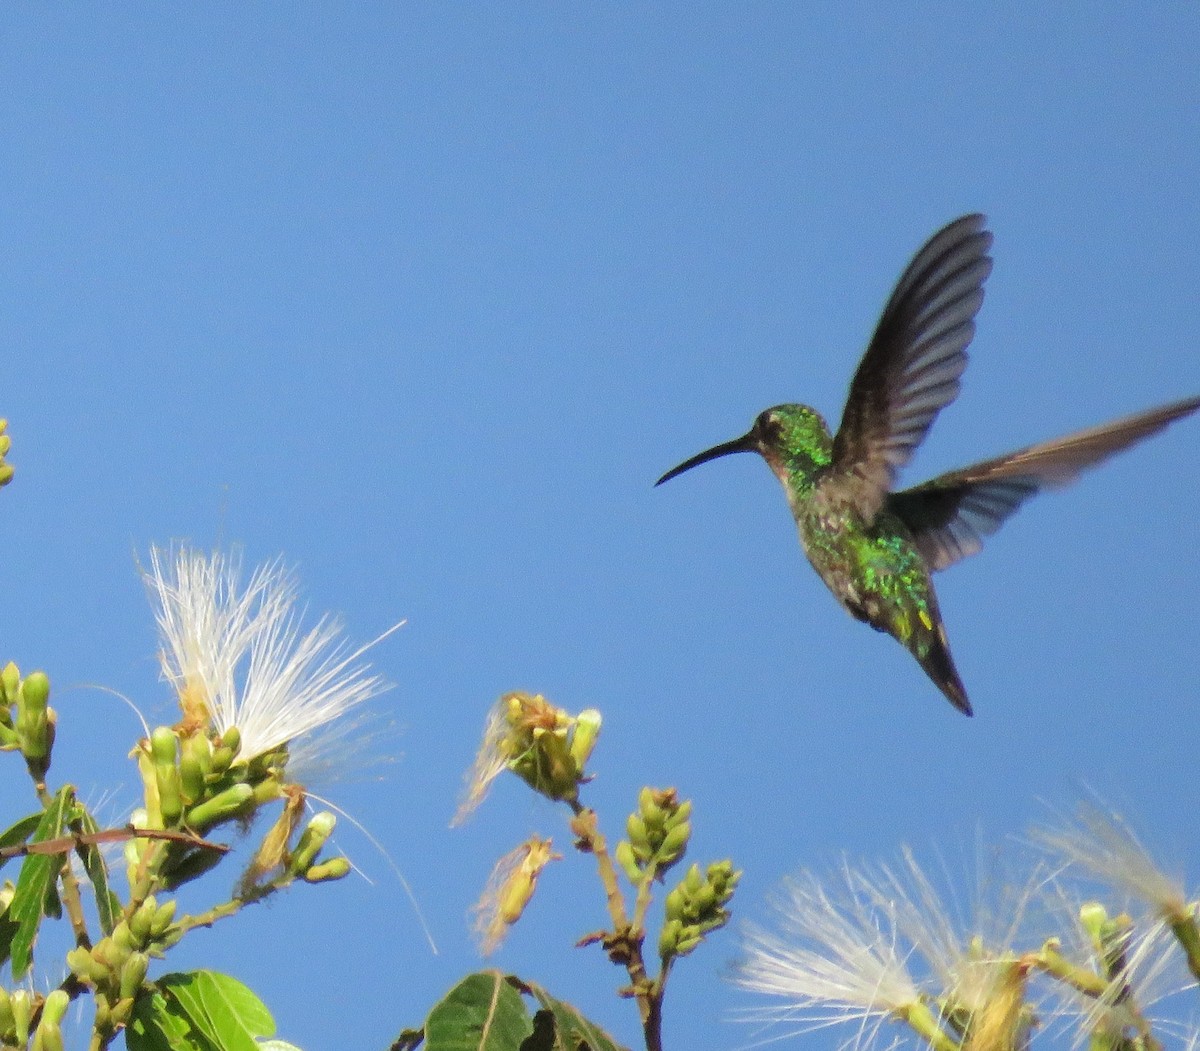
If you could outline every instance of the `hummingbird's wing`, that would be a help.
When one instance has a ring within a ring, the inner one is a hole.
[[[1040,444],[940,476],[917,487],[887,495],[887,507],[910,528],[918,549],[932,570],[941,570],[980,550],[984,542],[1025,500],[1043,489],[1069,485],[1082,472],[1200,408],[1200,396],[1177,402]]]
[[[965,351],[974,334],[974,317],[983,302],[983,285],[993,265],[987,253],[993,239],[981,214],[971,214],[953,222],[934,235],[909,263],[884,309],[873,336],[852,381],[839,429],[834,439],[831,483],[840,474],[860,514],[869,523],[878,511],[898,472],[921,442],[939,411],[956,397],[967,358]]]

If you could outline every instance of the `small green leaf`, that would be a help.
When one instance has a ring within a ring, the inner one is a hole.
[[[43,812],[39,811],[19,820],[0,834],[0,851],[23,845],[35,831],[43,816]],[[13,858],[9,857],[0,857],[0,868]]]
[[[48,903],[58,903],[54,887],[66,851],[61,854],[31,854],[26,857],[17,881],[16,891],[8,913],[9,919],[17,925],[9,946],[13,978],[18,980],[25,975],[32,963],[32,951]],[[37,843],[60,838],[63,834],[73,798],[73,787],[64,785],[43,813],[31,841]]]
[[[453,988],[430,1012],[424,1028],[427,1051],[519,1051],[523,1042],[533,1033],[533,1023],[518,990],[499,972],[489,971],[470,975]]]
[[[523,982],[514,976],[510,976],[510,981],[518,984],[522,991],[532,995],[544,1009],[553,1016],[556,1033],[553,1048],[557,1051],[577,1051],[581,1048],[586,1048],[590,1051],[627,1051],[599,1027],[582,1016],[575,1007],[554,998],[541,987],[535,984]]]
[[[107,866],[101,851],[95,843],[75,848],[91,884],[96,901],[100,926],[105,935],[111,934],[122,916],[121,904],[115,893],[109,887]],[[100,830],[91,813],[81,806],[78,809],[78,829],[85,835],[92,835]]]

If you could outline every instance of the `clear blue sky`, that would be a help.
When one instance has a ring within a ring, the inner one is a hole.
[[[736,913],[755,918],[783,874],[838,857],[892,858],[902,843],[954,859],[1076,800],[1085,782],[1120,807],[1191,874],[1200,872],[1194,833],[1200,420],[1187,421],[1061,493],[1031,503],[975,558],[938,578],[949,635],[978,717],[958,717],[902,649],[842,614],[803,560],[781,492],[761,462],[733,457],[653,491],[657,475],[695,451],[743,432],[761,407],[798,399],[838,418],[846,385],[893,280],[927,234],[964,211],[989,214],[996,261],[960,400],[940,416],[907,481],[1200,390],[1200,68],[1200,10],[1192,3],[1092,4],[1014,15],[986,5],[930,4],[902,13],[882,4],[28,5],[8,10],[0,40],[0,346],[17,481],[0,496],[6,658],[50,672],[63,725],[55,769],[91,797],[115,782],[132,804],[134,719],[110,696],[71,685],[101,683],[172,719],[135,558],[153,542],[242,543],[251,562],[281,555],[298,566],[312,609],[340,611],[359,640],[410,618],[374,655],[395,688],[378,705],[391,724],[387,778],[327,788],[384,842],[410,880],[443,952],[434,958],[386,865],[352,832],[341,843],[377,880],[304,889],[205,936],[178,963],[227,969],[263,994],[285,1036],[306,1048],[380,1048],[477,962],[464,916],[496,857],[534,830],[569,839],[559,813],[504,784],[465,830],[446,830],[487,707],[501,691],[525,687],[607,716],[591,798],[615,835],[641,783],[674,784],[696,801],[694,857],[732,857],[746,869]],[[493,962],[551,986],[636,1045],[634,1007],[611,996],[621,976],[595,951],[570,946],[604,919],[587,859],[574,858],[547,873],[537,902]],[[737,943],[728,933],[678,967],[666,1012],[669,1047],[736,1047],[752,1038],[730,1015],[753,1001],[723,980]]]

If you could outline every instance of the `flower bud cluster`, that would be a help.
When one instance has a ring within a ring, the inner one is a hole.
[[[50,686],[48,678],[43,672],[37,671],[22,679],[17,664],[10,662],[0,673],[0,750],[19,750],[25,759],[31,775],[38,781],[43,780],[50,765],[57,719],[56,711],[48,705]]]
[[[690,816],[692,809],[691,800],[680,800],[675,788],[655,789],[646,786],[640,791],[637,810],[628,817],[626,827],[628,839],[617,844],[615,856],[630,882],[637,886],[645,880],[647,872],[658,877],[683,857],[691,834]]]
[[[173,923],[177,903],[172,899],[160,906],[151,895],[130,916],[121,920],[111,933],[90,949],[80,946],[67,953],[68,966],[79,981],[95,990],[97,1031],[112,1033],[127,1023],[135,999],[144,982],[151,956],[159,956],[182,937],[183,929]]]
[[[184,828],[200,836],[230,820],[249,818],[258,807],[282,794],[282,772],[287,752],[280,750],[245,760],[240,757],[241,735],[235,726],[216,737],[204,727],[159,727],[140,743],[136,752],[144,789],[145,807],[133,816],[135,826],[156,829]],[[171,888],[202,874],[219,861],[220,855],[208,850],[177,850],[163,874]],[[150,841],[134,838],[125,848],[131,876],[141,865]]]
[[[700,944],[706,934],[725,925],[731,915],[725,907],[732,898],[742,873],[734,868],[730,860],[711,863],[703,874],[697,864],[692,865],[681,882],[667,894],[664,907],[664,922],[659,943],[659,953],[664,961],[688,954]]]
[[[70,996],[63,990],[54,990],[43,998],[23,988],[10,992],[0,987],[0,1047],[28,1047],[33,1051],[65,1051],[61,1025],[70,1004]],[[38,1015],[38,1023],[30,1043],[32,1019]]]
[[[600,712],[590,709],[573,716],[549,703],[543,696],[515,692],[507,695],[501,701],[509,731],[502,744],[502,753],[508,757],[507,766],[536,791],[554,801],[575,801],[578,796],[578,786],[587,780],[585,767],[597,740],[601,724]]]

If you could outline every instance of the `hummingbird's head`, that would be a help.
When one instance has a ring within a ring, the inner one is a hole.
[[[756,452],[763,456],[774,472],[782,478],[787,471],[802,470],[809,473],[817,467],[827,465],[831,460],[832,443],[828,429],[819,414],[807,406],[796,404],[785,404],[768,409],[759,414],[750,430],[743,436],[708,449],[688,459],[663,475],[655,484],[659,485],[691,468],[722,456],[742,452]]]

